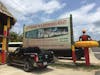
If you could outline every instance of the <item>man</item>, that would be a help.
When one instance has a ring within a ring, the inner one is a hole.
[[[83,36],[82,34],[79,38],[79,41],[85,41],[92,40],[90,36],[88,35],[86,35],[86,30],[82,30]]]

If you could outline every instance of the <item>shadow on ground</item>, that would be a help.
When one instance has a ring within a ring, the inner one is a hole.
[[[40,68],[37,68],[33,69],[31,73],[38,74],[42,74],[47,73],[53,71],[53,69],[49,68],[43,68],[45,69]]]
[[[60,57],[57,59],[64,60],[72,60],[72,57]],[[83,58],[81,59],[77,60],[79,61],[84,61],[86,59]]]
[[[94,65],[86,66],[85,63],[75,63],[77,64],[72,63],[68,62],[70,63],[61,62],[57,62],[53,64],[50,65],[54,67],[64,68],[68,68],[76,70],[80,70],[81,69],[89,71],[94,70],[99,70],[100,69],[100,65]]]
[[[46,68],[35,68],[31,70],[32,71],[28,73],[40,74],[41,74],[53,71],[53,69],[48,67]],[[11,66],[21,70],[24,71],[23,68],[24,67],[13,65],[11,65]]]

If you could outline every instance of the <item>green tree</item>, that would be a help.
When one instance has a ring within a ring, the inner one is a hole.
[[[18,35],[18,41],[21,42],[23,41],[23,34],[19,34],[21,35]]]
[[[23,38],[22,34],[18,34],[15,32],[10,32],[10,40],[8,41],[13,42],[22,42]]]

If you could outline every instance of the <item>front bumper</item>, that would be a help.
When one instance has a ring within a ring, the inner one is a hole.
[[[49,62],[45,61],[43,62],[37,62],[32,65],[35,67],[43,67],[48,65],[54,63],[54,61]]]

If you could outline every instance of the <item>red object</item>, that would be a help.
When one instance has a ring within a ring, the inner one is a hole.
[[[34,58],[35,62],[38,62],[38,56],[36,54]]]
[[[7,36],[7,31],[4,31],[4,36]]]
[[[74,63],[76,63],[76,56],[75,51],[72,51],[72,58]]]
[[[2,50],[1,55],[2,59],[0,60],[2,60],[2,64],[5,64],[6,60],[6,54],[4,50]]]
[[[89,53],[89,48],[87,47],[84,48],[84,54],[87,67],[88,66],[90,65]]]
[[[72,57],[74,64],[76,62],[76,58],[75,47],[76,46],[72,45]]]
[[[9,27],[7,30],[7,34],[9,37]]]
[[[82,40],[83,41],[87,41],[89,37],[88,35],[83,35],[81,36]]]

